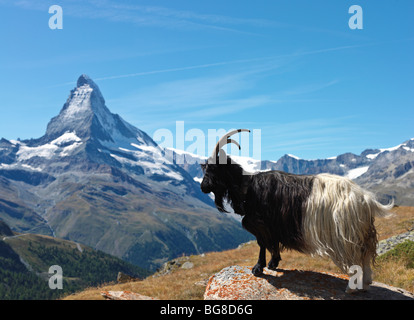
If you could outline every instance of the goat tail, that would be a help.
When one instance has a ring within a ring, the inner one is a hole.
[[[315,178],[311,193],[306,205],[305,214],[303,218],[303,232],[307,253],[330,257],[338,267],[347,273],[352,265],[365,265],[368,258],[374,262],[378,240],[374,222],[376,216],[380,217],[387,216],[394,203],[383,205],[376,200],[373,194],[364,190],[351,180],[343,177],[327,174],[318,174]]]
[[[368,204],[367,205],[372,211],[372,215],[375,217],[389,217],[393,215],[390,211],[394,206],[394,202],[393,198],[388,204],[382,204],[378,201],[373,193],[366,191],[364,191],[364,202]]]

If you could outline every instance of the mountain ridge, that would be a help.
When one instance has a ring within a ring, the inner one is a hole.
[[[270,160],[258,160],[251,158],[234,155],[230,155],[234,161],[240,164],[248,172],[254,172],[272,170],[277,170],[297,174],[310,174],[329,173],[347,177],[364,187],[376,193],[382,202],[388,202],[393,199],[397,205],[414,206],[414,137],[400,144],[390,148],[374,149],[364,149],[359,156],[349,152],[337,156],[324,159],[315,159],[311,160],[303,159],[287,153],[276,161]],[[195,181],[201,182],[203,173],[198,164],[206,162],[206,158],[180,150],[169,149],[174,154],[185,169],[192,174]]]

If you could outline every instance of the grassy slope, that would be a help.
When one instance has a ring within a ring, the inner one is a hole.
[[[86,290],[66,297],[66,299],[76,299],[80,300],[95,299],[102,299],[100,292],[110,290],[128,290],[160,299],[203,299],[205,286],[195,283],[205,281],[212,275],[227,266],[234,265],[252,266],[257,262],[258,248],[256,242],[251,242],[238,249],[221,252],[213,252],[200,256],[191,256],[190,260],[195,266],[191,269],[177,269],[169,274],[157,277],[151,276],[142,281],[122,284],[112,284],[105,286]],[[414,269],[407,268],[407,264],[397,259],[379,259],[378,263],[374,270],[374,281],[378,281],[383,283],[400,287],[410,291],[414,293]],[[381,240],[400,233],[405,232],[414,226],[414,207],[397,207],[393,209],[394,216],[387,218],[379,218],[376,222],[379,239]],[[333,272],[340,273],[339,269],[328,259],[307,256],[296,252],[289,251],[282,253],[282,260],[279,266],[282,268]]]
[[[34,272],[29,272],[23,267],[24,270],[13,270],[16,268],[9,268],[11,273],[15,271],[21,273],[21,275],[13,275],[13,278],[19,277],[19,283],[12,286],[15,290],[15,285],[19,286],[26,281],[26,286],[35,287],[36,297],[32,294],[31,298],[40,299],[49,299],[64,294],[68,294],[95,285],[106,283],[110,281],[115,281],[119,271],[138,277],[145,277],[150,273],[117,258],[83,245],[77,244],[73,242],[42,235],[28,234],[12,238],[8,238],[0,243],[9,248],[9,253],[5,252],[6,259],[4,263],[16,256],[16,263],[20,264],[19,258],[22,258],[24,262]],[[58,265],[62,267],[64,284],[63,285],[64,292],[59,291],[51,292],[47,285],[49,267],[53,265]],[[14,295],[10,297],[13,299],[30,299],[30,296],[23,287],[18,287],[19,295]],[[40,277],[35,276],[36,272]]]

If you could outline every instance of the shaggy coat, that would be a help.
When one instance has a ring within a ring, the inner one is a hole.
[[[242,167],[227,156],[227,161],[223,164],[207,163],[202,165],[205,175],[200,187],[204,193],[214,192],[215,204],[219,211],[225,211],[225,201],[229,203],[237,214],[243,216],[242,223],[243,227],[255,236],[260,247],[259,259],[252,271],[255,275],[260,275],[266,264],[266,249],[270,251],[272,257],[267,268],[275,270],[280,260],[280,252],[284,249],[291,249],[313,255],[329,256],[342,271],[347,272],[352,265],[362,266],[364,277],[364,290],[372,282],[370,263],[374,261],[376,254],[377,236],[374,224],[375,216],[384,216],[392,206],[383,206],[375,200],[372,194],[362,189],[349,179],[329,174],[309,175],[294,175],[279,171],[272,171],[249,174],[243,171]]]

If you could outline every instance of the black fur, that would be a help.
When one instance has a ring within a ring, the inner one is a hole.
[[[280,260],[280,251],[284,249],[292,249],[300,251],[304,248],[302,233],[302,218],[305,212],[305,204],[311,192],[314,178],[310,176],[293,175],[279,171],[262,172],[252,175],[243,175],[243,169],[227,155],[227,163],[221,164],[208,163],[201,165],[205,174],[201,186],[202,191],[206,193],[213,192],[215,196],[215,204],[219,211],[224,212],[224,200],[228,201],[236,213],[243,216],[242,223],[243,227],[255,236],[260,247],[259,259],[252,271],[256,275],[261,274],[266,263],[266,249],[270,251],[272,255],[268,268],[274,270],[276,269]]]

